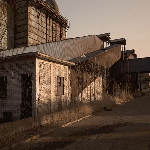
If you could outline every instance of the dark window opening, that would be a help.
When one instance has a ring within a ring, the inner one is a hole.
[[[64,95],[64,77],[59,77],[58,75],[57,80],[57,96],[61,96]]]
[[[7,97],[7,76],[2,76],[4,77],[0,77],[0,99],[6,99]]]

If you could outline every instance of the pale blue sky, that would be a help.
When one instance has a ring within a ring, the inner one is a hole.
[[[125,37],[127,41],[127,49],[135,49],[137,54],[138,54],[138,57],[150,57],[150,47],[149,49],[150,41],[150,0],[56,0],[58,4],[60,11],[60,13],[66,17],[70,22],[70,28],[68,31],[67,36],[68,38],[85,36],[87,35],[100,34],[104,33],[109,32],[111,33],[111,37],[112,39]]]

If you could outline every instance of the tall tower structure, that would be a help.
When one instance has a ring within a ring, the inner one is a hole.
[[[66,31],[69,27],[68,24],[68,20],[60,14],[58,6],[55,0],[45,0],[47,1],[41,0],[11,0],[3,1],[5,0],[0,0],[0,50],[10,49],[29,46],[31,45],[35,45],[49,42],[53,41],[57,41],[61,40],[66,39]]]

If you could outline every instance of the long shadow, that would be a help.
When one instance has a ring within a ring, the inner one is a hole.
[[[40,132],[40,137],[35,140],[30,141],[27,143],[25,142],[28,147],[26,148],[29,149],[34,149],[49,150],[62,149],[71,144],[76,142],[77,141],[81,141],[81,142],[88,138],[92,136],[98,135],[99,136],[105,134],[105,135],[114,134],[119,132],[121,133],[125,132],[125,130],[120,130],[120,128],[129,128],[126,132],[131,132],[131,135],[134,131],[135,133],[137,132],[141,133],[141,136],[147,136],[143,134],[148,132],[150,137],[150,122],[136,123],[138,122],[120,122],[118,119],[114,125],[112,121],[109,126],[106,122],[103,126],[96,122],[106,121],[105,120],[106,115],[109,119],[109,116],[113,121],[113,117],[114,117],[118,116],[123,118],[127,116],[131,118],[134,117],[138,117],[142,119],[141,117],[145,115],[146,115],[150,116],[150,108],[149,110],[150,105],[150,101],[146,98],[149,98],[147,97],[142,98],[141,96],[142,99],[139,98],[133,101],[128,102],[124,104],[113,108],[113,110],[108,112],[104,111],[93,115],[93,118],[89,118],[80,122],[78,122],[75,124],[62,128],[58,128],[58,129],[54,131],[50,131],[48,126],[47,128],[47,132],[45,134],[46,128],[44,132]],[[119,137],[117,138],[121,138],[123,137]],[[23,148],[18,148],[21,149]]]
[[[118,132],[119,131],[116,131],[117,128],[130,126],[131,127],[134,125],[130,123],[125,123],[127,124],[119,124],[111,125],[107,125],[103,127],[95,126],[90,125],[90,126],[74,127],[70,127],[62,128],[55,132],[50,134],[49,133],[41,135],[40,139],[41,138],[45,139],[45,142],[44,140],[40,141],[41,140],[33,141],[27,143],[30,148],[30,149],[34,149],[49,150],[62,149],[78,140],[82,142],[83,141],[92,136],[97,135],[99,136],[103,134],[114,134]],[[136,130],[132,132],[149,132],[150,134],[150,128],[148,128],[150,125],[150,124],[136,124],[133,126],[140,127]],[[141,125],[144,128],[140,129]]]

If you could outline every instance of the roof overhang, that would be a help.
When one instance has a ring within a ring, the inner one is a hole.
[[[119,38],[121,39],[110,40],[110,45],[120,44],[121,45],[126,45],[126,39],[124,38]]]
[[[104,42],[110,41],[111,37],[110,39],[110,33],[104,33],[106,34],[101,34],[96,36]]]
[[[20,54],[4,57],[0,57],[0,62],[2,63],[3,61],[3,63],[10,60],[15,60],[15,61],[19,60],[18,61],[22,60],[23,61],[29,59],[27,60],[31,60],[31,58],[35,58],[42,59],[47,61],[51,61],[52,62],[61,64],[69,66],[74,66],[75,64],[75,63],[63,60],[47,55],[40,52],[30,52],[28,53]]]

